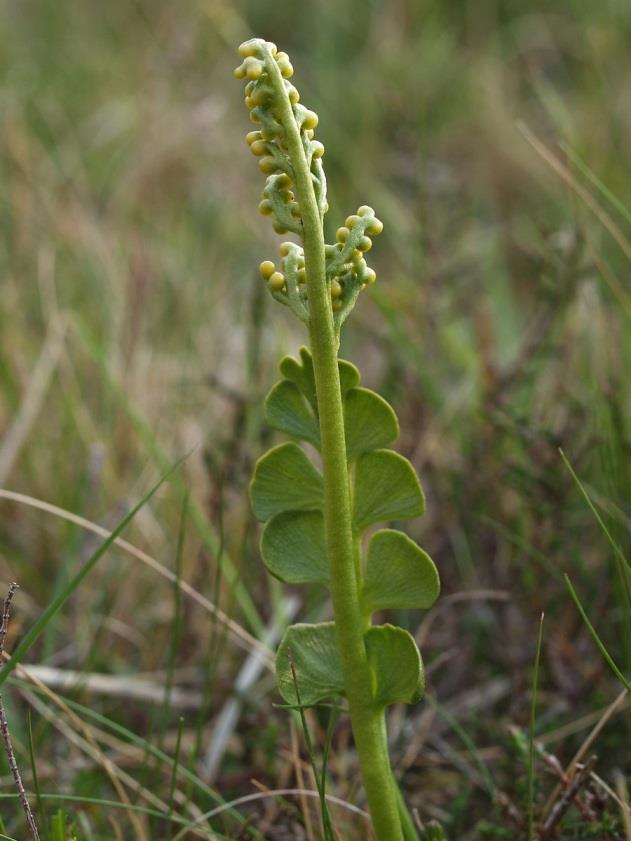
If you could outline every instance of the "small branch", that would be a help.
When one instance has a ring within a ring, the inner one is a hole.
[[[0,727],[10,770],[13,777],[29,830],[34,841],[40,841],[40,837],[28,799],[24,788],[14,752],[3,702],[0,694]],[[11,602],[18,588],[14,581],[10,586],[4,601],[0,631],[0,661],[2,661],[4,652],[4,644],[9,623]]]

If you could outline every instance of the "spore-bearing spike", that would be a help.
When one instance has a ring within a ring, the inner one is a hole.
[[[314,137],[319,115],[302,104],[298,90],[290,80],[294,70],[286,53],[278,51],[275,44],[259,39],[249,39],[238,48],[243,62],[235,69],[235,77],[245,80],[245,96],[251,119],[259,128],[248,133],[246,139],[261,171],[268,177],[259,209],[262,214],[271,216],[273,229],[280,234],[292,233],[302,238],[302,209],[292,188],[295,181],[294,167],[288,150],[287,127],[283,125],[281,114],[288,112],[279,106],[284,96],[298,128],[321,219],[328,210],[325,173],[322,164],[325,146]],[[380,233],[384,226],[370,207],[364,204],[337,229],[335,246],[326,246],[326,275],[330,293],[332,317],[337,332],[352,309],[362,288],[374,282],[376,274],[367,264],[364,256],[372,246],[372,238]],[[266,279],[271,293],[280,302],[290,306],[302,321],[309,322],[308,285],[304,261],[289,278],[284,271],[271,273]]]

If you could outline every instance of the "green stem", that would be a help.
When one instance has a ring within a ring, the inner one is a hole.
[[[278,65],[267,51],[266,67],[276,93],[280,120],[284,126],[286,142],[295,173],[295,190],[302,216],[304,253],[310,318],[309,329],[314,368],[321,437],[321,452],[324,482],[324,518],[327,550],[330,564],[330,584],[338,642],[340,650],[352,728],[364,785],[377,841],[404,841],[399,817],[397,799],[388,755],[383,710],[376,708],[372,699],[372,687],[364,639],[364,625],[359,605],[358,582],[355,570],[350,487],[346,453],[343,410],[337,356],[338,341],[335,332],[330,294],[326,280],[323,230],[322,223],[300,134]]]

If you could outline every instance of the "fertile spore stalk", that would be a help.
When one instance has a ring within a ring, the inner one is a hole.
[[[387,608],[429,608],[439,593],[439,578],[432,560],[400,530],[380,529],[366,543],[361,537],[375,523],[418,516],[425,510],[422,490],[410,462],[386,447],[399,435],[398,421],[392,408],[373,391],[359,387],[359,370],[337,357],[340,329],[362,289],[376,280],[364,256],[383,227],[371,207],[363,206],[337,230],[335,245],[324,243],[323,218],[328,209],[322,160],[324,146],[313,138],[318,116],[303,106],[290,78],[294,73],[288,57],[269,42],[253,38],[238,48],[243,61],[234,74],[245,81],[246,104],[257,127],[246,139],[267,178],[260,212],[272,216],[275,232],[295,234],[303,243],[285,242],[280,246],[280,265],[265,260],[259,269],[274,299],[288,306],[309,328],[310,349],[301,348],[300,361],[286,356],[279,365],[283,377],[266,398],[266,418],[272,426],[319,449],[322,474],[294,441],[276,446],[259,459],[250,489],[254,513],[264,524],[260,552],[270,573],[288,583],[318,582],[330,588],[335,622],[289,627],[280,645],[276,662],[279,691],[288,704],[307,707],[334,696],[346,696],[363,779],[377,841],[402,841],[409,838],[409,822],[403,820],[389,760],[384,714],[387,704],[418,701],[424,690],[423,666],[415,641],[407,631],[390,625],[373,626],[372,613]]]

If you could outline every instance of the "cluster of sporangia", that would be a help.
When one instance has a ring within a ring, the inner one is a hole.
[[[301,105],[298,91],[289,80],[293,74],[293,68],[286,53],[277,51],[275,44],[259,39],[250,39],[238,48],[243,61],[235,71],[236,78],[246,79],[245,102],[250,112],[250,119],[261,128],[247,134],[246,139],[253,154],[259,158],[259,168],[268,176],[259,209],[262,214],[274,216],[273,227],[279,235],[290,232],[302,237],[301,209],[292,189],[295,177],[286,142],[286,129],[281,118],[278,96],[287,96],[300,134],[321,218],[327,213],[326,182],[321,159],[325,151],[323,144],[313,138],[318,121],[317,114]],[[364,255],[372,246],[372,237],[382,232],[383,225],[370,206],[362,206],[337,229],[335,244],[325,246],[326,272],[336,327],[340,327],[354,305],[361,289],[375,281],[375,272],[367,265]],[[309,315],[304,254],[302,247],[292,242],[283,242],[280,247],[280,264],[265,260],[260,266],[261,274],[274,298],[292,309],[301,320],[308,324]]]

